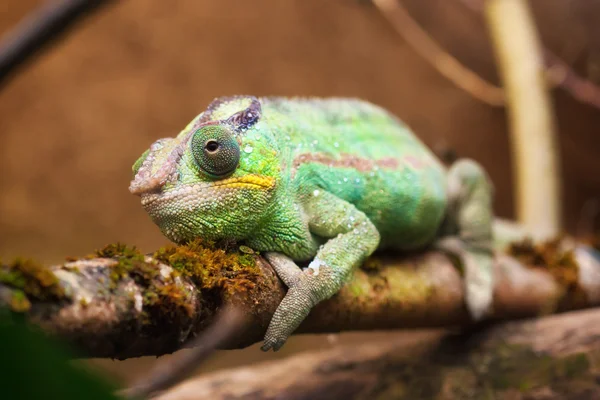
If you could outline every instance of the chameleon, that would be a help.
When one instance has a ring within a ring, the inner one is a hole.
[[[216,98],[175,137],[156,140],[133,165],[133,177],[128,190],[140,197],[142,206],[165,237],[178,244],[198,238],[239,242],[263,254],[288,289],[270,321],[261,347],[263,351],[280,349],[316,304],[332,297],[351,279],[353,271],[377,250],[408,251],[436,248],[454,254],[461,262],[465,291],[465,306],[472,320],[479,321],[491,313],[493,296],[492,207],[494,186],[482,166],[472,159],[462,158],[447,166],[419,139],[407,124],[385,109],[370,102],[354,98],[262,97],[241,95]]]

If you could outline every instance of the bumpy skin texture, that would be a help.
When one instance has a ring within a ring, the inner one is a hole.
[[[130,192],[141,196],[142,205],[166,237],[175,242],[183,242],[200,237],[210,239],[234,239],[264,253],[289,289],[272,320],[265,339],[264,350],[280,348],[315,304],[334,295],[350,277],[353,270],[378,248],[413,250],[436,244],[463,257],[467,288],[467,306],[476,320],[490,309],[492,288],[490,243],[491,235],[491,187],[485,173],[473,161],[461,160],[447,171],[427,147],[400,121],[382,108],[360,100],[339,98],[325,99],[257,98],[250,96],[217,98],[175,138],[157,140],[134,165]],[[303,272],[295,262],[311,262]]]

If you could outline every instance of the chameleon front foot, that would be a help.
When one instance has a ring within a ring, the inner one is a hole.
[[[313,294],[311,292],[310,285],[305,282],[311,278],[304,272],[300,272],[301,275],[306,275],[305,279],[299,279],[300,284],[290,287],[287,294],[279,305],[271,320],[264,339],[264,345],[260,348],[264,351],[272,350],[277,351],[282,347],[290,336],[307,316],[315,303]]]
[[[321,260],[315,259],[307,269],[303,271],[290,259],[281,253],[266,253],[265,258],[270,262],[277,274],[288,287],[288,292],[276,310],[271,320],[265,336],[264,343],[261,348],[264,352],[272,349],[276,351],[280,349],[291,335],[308,315],[311,309],[319,302],[332,295],[338,288],[330,278],[332,274],[331,269],[322,264]]]

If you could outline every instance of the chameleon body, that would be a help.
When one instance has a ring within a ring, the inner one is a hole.
[[[377,249],[415,250],[433,246],[461,255],[465,271],[466,304],[474,319],[480,319],[490,310],[492,297],[491,252],[491,186],[483,170],[472,160],[460,160],[447,169],[409,128],[386,110],[365,101],[341,98],[319,99],[236,96],[216,99],[175,137],[157,140],[134,164],[130,192],[141,196],[142,205],[166,237],[179,244],[196,238],[236,240],[264,253],[289,290],[276,311],[266,334],[263,350],[280,348],[317,303],[334,295],[351,277],[352,271]],[[309,264],[304,270],[297,266],[301,261]]]

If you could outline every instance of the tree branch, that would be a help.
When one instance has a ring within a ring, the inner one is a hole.
[[[372,0],[373,3],[412,49],[428,62],[443,76],[476,99],[493,106],[503,106],[505,101],[503,89],[487,81],[468,68],[441,47],[412,17],[399,0]]]
[[[221,348],[241,348],[262,340],[270,319],[286,291],[270,266],[259,255],[242,253],[235,249],[224,250],[214,244],[194,242],[186,246],[162,248],[150,256],[121,245],[108,246],[91,256],[47,268],[26,260],[18,260],[0,268],[0,304],[7,304],[16,312],[24,313],[30,321],[57,335],[81,350],[81,356],[123,358],[170,353],[193,343],[193,339],[211,324],[219,310],[230,305],[244,310],[249,320],[245,328],[236,332]],[[384,254],[371,258],[337,296],[316,306],[297,333],[319,333],[356,330],[466,326],[469,322],[463,299],[463,287],[460,274],[450,258],[438,252],[400,256]],[[496,277],[494,320],[531,316],[598,305],[600,301],[600,256],[581,246],[569,251],[567,241],[534,246],[526,242],[511,247],[512,256],[498,253],[495,269]]]
[[[0,45],[0,87],[18,67],[37,54],[56,40],[84,17],[99,9],[110,1],[106,0],[63,0],[59,2],[51,1],[30,15],[17,26]]]
[[[600,387],[597,383],[597,356],[600,352],[600,324],[600,311],[596,309],[531,320],[511,322],[468,335],[435,333],[421,335],[418,339],[408,340],[404,337],[358,346],[346,346],[316,353],[305,353],[282,360],[222,371],[188,381],[157,398],[161,400],[222,399],[270,399],[275,398],[312,399],[321,398],[350,400],[383,398],[406,399],[482,399],[486,398],[527,399],[588,399],[600,397]]]

